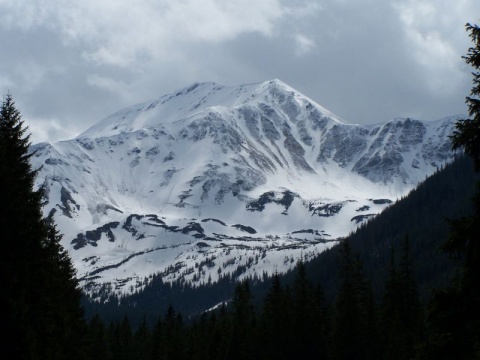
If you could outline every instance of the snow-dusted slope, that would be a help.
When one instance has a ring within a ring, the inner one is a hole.
[[[451,117],[432,122],[396,118],[386,123],[366,126],[346,124],[333,114],[279,80],[229,88],[213,83],[198,83],[153,101],[122,110],[101,121],[75,139],[51,144],[45,143],[34,145],[33,167],[43,166],[37,181],[46,187],[47,202],[43,211],[54,216],[86,290],[93,294],[102,286],[119,293],[132,291],[144,285],[152,273],[162,273],[165,281],[184,280],[194,284],[216,280],[219,276],[284,271],[294,266],[295,259],[313,257],[407,192],[452,157],[448,136],[457,117]]]

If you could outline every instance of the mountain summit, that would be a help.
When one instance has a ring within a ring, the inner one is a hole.
[[[196,83],[150,102],[132,106],[109,116],[72,140],[34,145],[35,155],[32,159],[34,169],[43,165],[36,182],[46,188],[44,214],[54,216],[60,231],[64,234],[63,245],[69,250],[85,290],[94,297],[103,289],[111,292],[126,293],[141,289],[152,274],[158,274],[166,281],[184,281],[193,285],[216,280],[222,276],[242,277],[248,275],[286,271],[295,265],[296,259],[313,257],[409,191],[453,157],[449,137],[458,116],[430,122],[401,118],[374,125],[354,125],[345,123],[329,111],[279,80],[231,87],[210,83]]]
[[[234,87],[228,87],[211,82],[205,83],[196,83],[170,94],[165,95],[156,100],[130,107],[113,114],[92,127],[77,138],[107,136],[114,135],[120,132],[131,132],[158,126],[172,126],[177,120],[198,118],[211,111],[232,110],[250,105],[257,106],[262,103],[283,102],[282,94],[295,94],[294,97],[304,102],[313,103],[313,101],[300,94],[286,84],[277,79],[261,83],[244,85]],[[337,122],[341,122],[333,114],[316,104],[319,112]]]

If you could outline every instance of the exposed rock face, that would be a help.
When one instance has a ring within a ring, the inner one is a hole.
[[[42,167],[38,180],[46,189],[45,213],[54,216],[83,283],[93,295],[101,286],[111,288],[111,292],[129,292],[142,286],[152,273],[161,273],[165,281],[183,280],[194,283],[217,280],[220,274],[247,274],[287,270],[295,264],[284,259],[314,256],[379,212],[452,158],[449,137],[457,116],[430,122],[408,119],[395,119],[382,124],[360,126],[343,123],[336,116],[280,81],[275,80],[257,84],[227,87],[212,83],[198,83],[148,103],[136,105],[111,115],[74,139],[53,144],[42,143],[34,146],[33,167]]]

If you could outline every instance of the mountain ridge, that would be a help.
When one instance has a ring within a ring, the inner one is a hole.
[[[37,184],[46,188],[45,214],[53,216],[64,236],[63,243],[72,256],[83,286],[93,298],[99,289],[107,287],[113,292],[126,293],[140,289],[152,274],[162,274],[166,282],[180,279],[191,284],[202,284],[235,273],[237,277],[288,270],[299,257],[312,258],[407,193],[436,169],[453,158],[448,137],[459,115],[429,122],[406,118],[366,126],[346,124],[330,112],[279,80],[255,84],[227,87],[213,83],[196,83],[155,100],[120,110],[69,141],[34,145],[32,161],[35,168],[42,166]]]

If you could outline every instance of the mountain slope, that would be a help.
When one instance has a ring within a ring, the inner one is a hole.
[[[472,159],[463,154],[429,177],[406,196],[384,211],[377,217],[356,230],[347,240],[363,264],[363,268],[367,278],[371,280],[377,300],[383,294],[386,277],[390,265],[393,247],[399,264],[404,240],[408,235],[415,279],[422,300],[428,300],[431,289],[440,288],[450,284],[451,278],[459,264],[458,260],[448,256],[441,248],[450,233],[448,219],[456,219],[468,216],[473,212],[472,199],[480,175],[475,173]],[[333,247],[306,265],[313,278],[320,282],[330,297],[335,293],[336,283],[336,262],[340,247]]]
[[[85,290],[94,296],[102,289],[120,294],[142,289],[152,274],[160,274],[164,281],[182,280],[192,284],[206,283],[231,273],[241,277],[249,274],[289,270],[298,257],[311,258],[334,244],[366,220],[374,216],[452,158],[448,136],[458,116],[430,122],[408,119],[395,119],[382,124],[364,126],[347,124],[310,99],[278,80],[263,83],[230,87],[209,83],[197,83],[153,101],[124,109],[101,121],[74,139],[53,144],[42,143],[34,146],[33,167],[43,166],[37,181],[46,188],[45,213],[54,217],[64,237],[64,245],[70,252]]]
[[[450,283],[451,278],[458,264],[440,250],[440,246],[447,239],[449,229],[445,218],[454,219],[470,214],[472,210],[471,197],[479,177],[474,171],[471,159],[462,156],[430,176],[415,189],[346,238],[355,253],[360,257],[364,274],[370,280],[377,301],[381,300],[391,258],[393,247],[399,264],[404,237],[408,234],[414,275],[422,301],[428,300],[432,288],[440,288]],[[164,316],[170,304],[174,304],[175,310],[180,312],[188,318],[209,309],[222,302],[228,302],[231,298],[236,284],[226,277],[217,283],[199,286],[195,288],[185,287],[178,283],[164,284],[159,277],[153,277],[152,281],[140,292],[123,298],[120,302],[116,299],[103,303],[85,303],[88,317],[99,314],[108,322],[112,320],[121,321],[126,314],[134,324],[140,324],[145,317],[153,324],[160,317]],[[305,264],[309,278],[313,283],[321,285],[328,303],[334,300],[338,284],[338,266],[339,246],[333,246]],[[262,277],[250,282],[250,287],[255,304],[261,306],[265,295],[270,290],[272,279]],[[280,276],[281,282],[284,286],[292,286],[297,273],[293,270]]]

